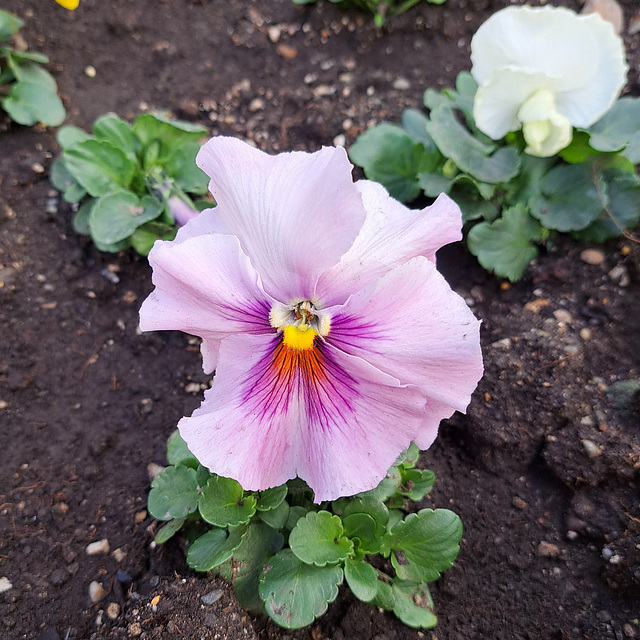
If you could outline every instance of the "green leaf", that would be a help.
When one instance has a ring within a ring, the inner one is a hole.
[[[43,67],[38,64],[32,63],[25,63],[21,64],[17,62],[12,54],[8,58],[9,65],[16,80],[17,81],[41,86],[45,90],[50,93],[57,93],[57,85],[55,79]]]
[[[533,244],[541,241],[543,237],[543,231],[540,226],[529,214],[523,205],[519,204],[502,212],[502,217],[492,223],[484,222],[475,225],[469,232],[467,240],[468,247],[471,253],[477,256],[480,263],[485,269],[493,271],[498,276],[507,278],[513,282],[521,278],[527,266],[537,256],[537,248]]]
[[[289,505],[286,501],[282,501],[276,508],[265,511],[259,512],[260,519],[273,528],[278,530],[283,528],[287,523],[289,515]]]
[[[460,206],[464,223],[479,219],[483,219],[487,221],[493,221],[498,215],[497,203],[490,202],[480,199],[476,189],[471,190],[463,182],[459,182],[453,185],[450,195],[455,202]]]
[[[117,253],[123,250],[127,249],[131,246],[129,238],[119,242],[113,243],[108,243],[102,242],[96,238],[92,238],[93,241],[96,247],[99,251],[104,252]]]
[[[436,153],[437,149],[433,140],[427,131],[426,125],[428,122],[428,118],[423,112],[413,108],[406,108],[402,115],[402,126],[409,136],[417,143],[421,143],[428,153]]]
[[[590,137],[589,144],[594,149],[605,152],[619,151],[628,146],[638,149],[640,142],[640,99],[632,97],[623,97],[618,100],[604,116],[587,130]],[[630,158],[635,165],[640,161],[640,156]]]
[[[358,550],[368,553],[377,553],[379,549],[379,539],[376,535],[376,522],[371,516],[365,513],[354,513],[345,517],[343,521],[345,535],[353,541],[356,539],[360,541],[357,546]]]
[[[19,18],[8,12],[0,9],[0,41],[8,40],[11,36],[15,34],[24,26],[24,22]]]
[[[561,165],[555,167],[545,174],[540,185],[541,195],[530,200],[531,214],[538,219],[544,227],[564,232],[584,229],[597,219],[603,209],[602,203],[595,187],[591,166],[585,163],[574,165]]]
[[[381,608],[388,611],[393,610],[395,605],[395,596],[391,585],[378,579],[377,586],[377,594],[371,602],[374,606]]]
[[[138,227],[158,217],[162,211],[162,204],[154,196],[145,196],[141,198],[130,191],[120,190],[99,197],[93,207],[89,219],[92,238],[102,243],[116,243],[128,238]]]
[[[407,450],[404,451],[401,460],[400,458],[396,461],[395,466],[400,466],[405,469],[413,468],[417,463],[419,459],[420,455],[420,450],[415,443],[411,442]]]
[[[173,148],[168,155],[164,167],[168,175],[173,178],[180,188],[184,193],[205,194],[208,192],[209,176],[196,165],[195,158],[201,146],[199,142],[187,142]]]
[[[259,595],[259,576],[265,562],[282,548],[284,541],[283,534],[260,522],[251,522],[239,546],[235,549],[231,558],[220,565],[219,572],[222,577],[232,581],[235,593],[242,607],[246,610],[258,612],[263,610],[263,603]]]
[[[209,571],[219,564],[228,559],[220,560],[224,553],[222,555],[218,552],[228,538],[226,530],[222,528],[214,528],[196,539],[189,548],[187,555],[187,562],[190,567],[197,571]]]
[[[290,531],[295,527],[299,519],[305,517],[308,511],[305,507],[299,506],[293,506],[289,508],[289,513],[285,528]]]
[[[385,501],[395,494],[401,482],[401,476],[399,470],[395,467],[391,467],[387,473],[386,477],[382,480],[376,488],[359,494],[355,497],[370,497],[383,502]]]
[[[540,193],[540,184],[543,177],[557,161],[557,157],[545,158],[540,158],[524,154],[522,158],[521,171],[509,184],[507,188],[507,201],[514,204],[519,203],[526,205],[533,198],[539,197]]]
[[[361,560],[355,560],[348,558],[345,563],[344,573],[347,584],[356,597],[363,602],[371,602],[376,596],[378,592],[378,582],[377,571],[368,563]]]
[[[205,128],[178,120],[170,119],[160,114],[143,114],[137,117],[133,125],[133,131],[142,143],[143,147],[156,146],[155,157],[145,162],[146,166],[152,166],[157,163],[162,165],[171,151],[177,146],[190,142],[196,142],[208,133]]]
[[[130,125],[125,121],[114,114],[105,114],[97,119],[93,125],[93,132],[96,138],[110,143],[122,151],[131,161],[136,162],[138,153],[140,152],[142,145],[140,140],[134,133]]]
[[[640,181],[637,175],[628,173],[619,169],[610,169],[599,175],[602,185],[606,187],[607,199],[607,211],[603,210],[599,218],[588,227],[574,235],[584,241],[604,242],[609,239],[621,235],[621,230],[634,228],[640,220]]]
[[[372,517],[375,523],[376,529],[376,536],[381,536],[385,532],[389,518],[389,511],[387,507],[381,500],[366,494],[362,496],[349,499],[344,509],[344,515],[348,516],[359,513],[366,514]]]
[[[79,183],[94,197],[98,197],[112,191],[122,188],[128,188],[133,178],[136,167],[135,163],[120,149],[105,140],[98,140],[89,138],[65,149],[64,156],[68,169]]]
[[[495,145],[482,142],[472,135],[463,125],[459,123],[452,110],[443,106],[431,111],[430,120],[427,124],[427,129],[442,154],[453,161],[462,171],[470,174],[479,181],[493,184],[508,182],[518,173],[520,164],[519,152],[514,147],[502,147],[494,151]]]
[[[437,625],[437,619],[433,611],[433,602],[427,585],[395,580],[393,586],[393,592],[395,599],[394,613],[404,624],[412,628],[420,628],[431,629]]]
[[[167,459],[170,465],[176,466],[181,464],[188,467],[191,467],[197,470],[199,466],[199,462],[198,461],[188,448],[187,444],[181,436],[178,429],[175,429],[169,438],[167,444]]]
[[[62,193],[62,196],[65,201],[70,203],[79,202],[86,194],[86,192],[69,171],[64,160],[64,156],[60,156],[52,163],[49,175],[49,180],[53,187]]]
[[[154,539],[157,544],[163,544],[173,537],[180,529],[183,525],[185,521],[185,518],[178,518],[170,521],[161,528],[156,534]]]
[[[264,567],[260,579],[259,592],[269,616],[282,627],[293,629],[304,627],[326,611],[328,604],[337,598],[339,584],[343,582],[343,570],[336,566],[319,567],[301,562],[289,548],[275,555]]]
[[[89,219],[95,200],[89,198],[81,205],[73,217],[72,224],[74,230],[77,234],[89,236],[91,235],[89,223]]]
[[[335,564],[347,558],[353,551],[353,542],[344,535],[344,530],[340,516],[332,515],[329,511],[309,512],[305,517],[298,520],[289,537],[289,544],[293,552],[302,562],[319,566],[324,566],[328,564]]]
[[[165,240],[173,240],[177,231],[176,225],[169,225],[156,221],[152,221],[137,228],[130,237],[131,245],[140,255],[147,256],[156,240],[160,239]]]
[[[285,484],[268,489],[255,494],[256,500],[256,509],[259,511],[266,511],[277,508],[284,500],[288,491],[288,486]]]
[[[459,552],[459,542],[462,536],[462,525],[459,517],[454,513],[445,509],[424,509],[416,513],[409,514],[403,521],[398,522],[388,534],[382,539],[381,553],[386,556],[389,551],[401,551],[409,562],[418,565],[427,577],[424,581],[433,581],[439,577],[441,572],[451,567]]]
[[[31,126],[39,122],[48,126],[59,126],[66,119],[66,113],[62,102],[55,92],[41,85],[28,82],[18,82],[12,86],[8,96],[2,100],[2,107],[13,120],[22,125]]]
[[[212,476],[203,488],[198,502],[198,506],[201,516],[206,522],[220,527],[240,525],[248,522],[255,513],[256,498],[251,495],[245,495],[240,484],[235,480],[218,476]]]
[[[416,143],[401,127],[388,123],[383,123],[364,132],[350,149],[349,154],[351,161],[362,167],[368,179],[381,183],[389,192],[391,196],[404,202],[411,202],[421,193],[417,174],[434,170],[442,159],[437,151],[428,153],[422,144]]]
[[[402,478],[402,484],[400,494],[405,497],[416,502],[423,500],[426,495],[431,491],[435,481],[435,474],[429,470],[422,470],[411,468],[401,470]]]
[[[13,61],[18,64],[25,62],[33,62],[39,64],[47,64],[49,61],[49,57],[46,55],[38,52],[26,51],[21,51],[13,50],[9,53]],[[2,54],[2,50],[0,48],[0,58]]]
[[[170,466],[155,478],[152,484],[148,499],[148,510],[153,517],[159,520],[168,520],[182,518],[194,512],[197,506],[197,483],[195,470],[182,466],[175,467]]]
[[[56,135],[56,140],[62,149],[66,149],[80,142],[91,139],[91,135],[86,132],[82,129],[73,125],[66,125],[58,128]]]

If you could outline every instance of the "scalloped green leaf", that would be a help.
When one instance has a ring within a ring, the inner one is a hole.
[[[89,224],[92,238],[96,241],[107,244],[116,243],[124,240],[133,234],[137,228],[159,216],[162,212],[162,205],[155,197],[146,195],[140,198],[134,193],[120,189],[97,198],[89,217]]]
[[[395,604],[393,610],[396,616],[406,625],[412,628],[420,628],[431,629],[437,625],[437,619],[433,611],[433,602],[428,587],[424,584],[417,584],[395,580],[393,586],[393,593],[395,597]]]
[[[393,466],[389,470],[384,478],[377,487],[371,490],[357,494],[358,498],[370,497],[383,502],[385,501],[395,494],[401,482],[401,476],[397,467]]]
[[[50,182],[54,188],[61,192],[63,198],[66,202],[71,203],[79,202],[86,195],[86,191],[75,179],[66,166],[63,156],[59,156],[52,164],[49,174],[49,178]],[[85,235],[89,235],[88,228]]]
[[[187,444],[181,436],[178,429],[175,429],[169,438],[167,444],[167,459],[170,465],[182,465],[196,469],[200,466],[198,461],[188,448]]]
[[[182,466],[170,466],[157,476],[152,483],[148,499],[148,510],[153,517],[159,520],[168,520],[182,518],[194,512],[197,506],[198,490],[195,470]]]
[[[267,511],[257,512],[262,521],[275,529],[282,529],[286,524],[288,520],[290,507],[286,501],[282,501],[275,509],[271,509]]]
[[[78,142],[66,148],[64,154],[66,165],[74,177],[86,190],[94,198],[122,188],[128,188],[134,176],[136,165],[122,150],[105,140],[98,140],[90,138]]]
[[[371,516],[365,513],[354,513],[344,517],[343,521],[344,529],[346,536],[352,540],[359,539],[357,546],[358,550],[367,553],[377,553],[380,545],[379,537],[376,536],[376,522]]]
[[[364,602],[371,602],[376,596],[378,592],[378,579],[377,572],[373,566],[362,560],[349,559],[345,562],[344,569],[345,579],[350,589],[358,599]]]
[[[197,538],[190,546],[187,555],[187,562],[190,567],[197,571],[209,571],[216,566],[216,561],[220,558],[219,551],[222,545],[227,539],[227,531],[222,528],[214,528]],[[226,558],[219,563],[225,562]]]
[[[275,555],[264,567],[260,579],[259,592],[269,616],[280,626],[290,629],[296,629],[306,626],[325,612],[328,606],[338,595],[338,588],[343,580],[343,569],[337,566],[320,566],[303,563],[289,548]]]
[[[353,498],[348,501],[344,508],[344,515],[349,516],[353,514],[362,513],[369,515],[374,520],[376,527],[376,535],[381,536],[386,530],[387,524],[389,520],[389,511],[386,505],[380,500],[370,496],[365,496]]]
[[[206,194],[208,190],[209,177],[205,172],[196,165],[195,158],[201,147],[199,142],[192,141],[178,145],[171,149],[164,164],[164,168],[169,176],[173,179],[184,192],[196,194]]]
[[[256,500],[256,509],[259,511],[268,511],[277,508],[283,502],[286,497],[288,492],[288,486],[285,484],[265,490],[255,494]]]
[[[201,516],[206,522],[220,527],[233,526],[248,523],[256,511],[256,501],[253,495],[245,495],[241,485],[235,480],[218,476],[212,476],[201,490],[198,505]]]
[[[38,83],[26,82],[18,82],[12,85],[9,95],[2,100],[2,107],[14,122],[27,126],[31,126],[37,123],[41,123],[50,126],[58,126],[62,124],[67,116],[62,102],[55,91]]]
[[[387,611],[393,610],[395,605],[395,596],[393,592],[392,585],[379,579],[377,583],[377,594],[371,602],[374,606],[381,608]]]
[[[637,150],[640,143],[640,99],[627,96],[619,99],[607,113],[586,131],[590,136],[589,143],[592,148],[604,152],[613,152],[623,150],[626,146]],[[640,154],[634,153],[629,157],[635,165],[640,161]]]
[[[335,564],[346,559],[353,551],[353,542],[345,536],[341,518],[327,511],[309,512],[305,517],[298,520],[289,537],[289,544],[293,552],[303,563],[324,566],[328,564]]]
[[[583,230],[597,219],[603,210],[603,203],[594,182],[593,170],[590,162],[572,165],[558,165],[545,174],[540,183],[540,195],[530,200],[531,213],[546,228],[563,232]]]
[[[185,522],[185,518],[178,518],[170,521],[158,530],[156,534],[154,539],[157,544],[163,544],[173,537],[181,528]]]
[[[91,139],[91,135],[79,127],[72,125],[64,125],[57,130],[56,135],[56,140],[62,149],[66,149],[78,143]]]
[[[531,216],[523,205],[519,204],[503,210],[501,218],[491,223],[482,222],[471,228],[468,235],[467,242],[470,252],[475,255],[480,263],[485,269],[493,271],[498,276],[507,278],[513,282],[520,279],[529,263],[537,256],[538,250],[535,244],[541,242],[544,237],[544,232],[540,225]]]
[[[386,556],[392,551],[401,551],[408,562],[419,566],[426,577],[424,582],[436,580],[441,572],[451,567],[459,552],[459,544],[463,530],[460,518],[450,510],[442,509],[424,509],[416,513],[409,514],[404,520],[397,523],[389,533],[383,537],[381,547],[381,553]]]
[[[8,57],[9,65],[17,81],[41,86],[42,88],[51,93],[57,93],[57,84],[55,80],[48,71],[38,64],[30,62],[24,63],[19,63],[11,53]]]
[[[93,133],[97,139],[106,141],[123,151],[130,160],[136,162],[138,153],[141,151],[142,144],[140,140],[134,133],[130,124],[113,113],[109,113],[101,116],[93,123]]]
[[[402,479],[402,483],[400,493],[403,496],[413,501],[418,502],[422,500],[431,490],[435,482],[435,474],[429,470],[422,470],[413,468],[401,469]]]

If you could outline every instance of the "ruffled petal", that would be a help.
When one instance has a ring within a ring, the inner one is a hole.
[[[596,14],[581,16],[585,26],[591,31],[593,41],[597,44],[597,57],[589,62],[591,73],[589,81],[571,90],[563,86],[556,87],[556,103],[559,111],[565,115],[575,127],[586,128],[591,126],[610,109],[626,84],[627,66],[623,40],[616,34],[613,25]]]
[[[140,311],[140,328],[144,331],[168,329],[180,330],[203,338],[203,367],[208,374],[215,369],[220,339],[237,332],[256,334],[274,334],[268,318],[273,302],[262,289],[259,277],[235,237],[222,235],[203,235],[180,242],[156,242],[148,257],[153,269],[153,282],[156,288],[144,302]]]
[[[436,251],[444,245],[461,240],[462,218],[460,208],[447,196],[443,194],[430,206],[420,210],[411,210],[391,197],[381,184],[363,180],[355,184],[361,193],[367,216],[361,231],[352,246],[339,262],[322,274],[317,286],[317,297],[324,306],[344,303],[350,294],[361,289],[391,268],[421,254],[435,263]]]
[[[326,339],[334,346],[352,355],[358,356],[402,383],[415,385],[427,398],[426,405],[429,415],[422,428],[419,443],[434,439],[440,419],[451,416],[455,409],[464,412],[483,372],[482,357],[479,341],[479,323],[462,298],[452,291],[433,263],[421,256],[395,269],[352,297],[331,319],[331,329]]]
[[[535,93],[549,88],[549,79],[542,73],[531,70],[525,70],[512,67],[498,70],[478,88],[474,101],[473,115],[477,127],[484,133],[496,141],[502,138],[509,132],[519,130],[522,124],[518,117],[518,112],[524,102]]]
[[[343,148],[325,148],[315,153],[293,152],[271,156],[233,138],[217,137],[204,144],[195,161],[211,178],[210,189],[217,203],[215,211],[220,223],[232,234],[238,237],[242,247],[261,277],[265,290],[273,296],[288,303],[295,299],[312,299],[319,274],[338,261],[352,244],[366,218],[360,195],[351,178],[351,166]]]
[[[203,465],[219,475],[236,478],[246,490],[261,490],[281,484],[298,475],[314,490],[316,503],[371,489],[378,484],[401,451],[412,441],[424,419],[424,399],[417,389],[405,386],[358,358],[343,353],[318,339],[313,349],[301,351],[286,350],[279,337],[270,339],[263,336],[237,335],[225,339],[221,344],[220,359],[213,387],[206,392],[203,404],[193,415],[180,421],[179,428],[190,449]]]
[[[202,210],[199,214],[187,220],[185,224],[178,229],[174,242],[180,243],[189,238],[210,234],[228,234],[229,232],[223,224],[219,217],[217,208],[218,207]]]

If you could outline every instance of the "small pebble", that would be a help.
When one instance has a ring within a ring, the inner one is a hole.
[[[142,631],[141,625],[137,622],[134,622],[129,625],[128,629],[130,637],[137,637],[141,635]]]
[[[265,107],[265,102],[261,97],[260,99],[259,97],[252,100],[248,108],[250,112],[256,112],[264,109]]]
[[[623,633],[625,637],[633,639],[636,638],[636,633],[634,629],[631,624],[627,623],[625,623],[622,628]]]
[[[209,606],[221,598],[223,594],[222,590],[216,589],[212,591],[205,594],[201,596],[200,600],[204,605]]]
[[[579,535],[576,531],[570,530],[568,530],[566,536],[567,534],[567,539],[572,541],[577,539],[579,536]]]
[[[135,522],[138,524],[142,523],[147,517],[147,512],[146,510],[142,510],[138,512],[137,512],[134,517]]]
[[[161,473],[164,471],[165,467],[162,466],[155,463],[149,463],[147,466],[147,471],[148,477],[151,482]]]
[[[333,140],[333,142],[334,146],[339,147],[344,147],[346,144],[346,138],[344,134],[338,134]]]
[[[111,602],[107,608],[107,615],[109,619],[113,620],[117,619],[120,613],[120,605],[115,602]]]
[[[409,89],[411,85],[409,81],[406,78],[402,77],[398,77],[393,83],[392,85],[394,89],[399,90],[407,90]]]
[[[4,576],[0,578],[0,593],[3,593],[11,589],[13,585],[12,584],[9,580],[8,578]]]
[[[520,497],[517,496],[512,499],[512,505],[516,508],[522,510],[526,509],[528,505],[527,502],[520,498]]]
[[[591,265],[599,265],[603,263],[605,259],[605,255],[604,252],[598,249],[584,249],[580,254],[580,259],[584,262]]]
[[[95,78],[97,73],[95,67],[88,65],[85,69],[84,71],[86,76],[90,78]]]
[[[65,583],[68,579],[70,577],[68,572],[63,568],[59,568],[54,570],[51,574],[50,579],[51,584],[55,586],[59,586]]]
[[[612,24],[617,34],[620,35],[624,29],[624,14],[622,8],[617,0],[586,0],[581,13],[585,14],[592,13],[597,13],[605,20]]]
[[[201,389],[200,388],[200,384],[195,382],[192,382],[187,384],[184,388],[185,392],[190,393],[199,393]]]
[[[553,312],[554,317],[560,322],[565,322],[563,323],[569,324],[572,322],[572,318],[571,314],[567,311],[563,309],[558,309]]]
[[[103,599],[106,594],[106,592],[101,584],[96,581],[92,581],[89,586],[89,595],[91,602],[95,604]]]
[[[127,554],[120,548],[116,548],[112,553],[112,557],[119,563],[125,558]]]
[[[551,558],[555,558],[559,557],[561,552],[559,547],[555,544],[544,541],[541,541],[538,546],[536,552],[538,556],[543,557]]]
[[[583,447],[588,457],[591,459],[595,458],[599,456],[603,453],[602,449],[595,443],[592,441],[587,439],[583,439],[582,442]]]
[[[85,550],[87,555],[91,555],[104,554],[109,553],[110,548],[109,543],[107,539],[103,539],[98,541],[91,543],[87,546]]]
[[[581,329],[579,333],[580,337],[584,340],[588,340],[592,338],[592,333],[591,329],[585,327]]]

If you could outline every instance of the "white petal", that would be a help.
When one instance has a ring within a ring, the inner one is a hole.
[[[361,193],[367,216],[361,231],[352,246],[339,262],[322,275],[318,284],[317,295],[323,306],[344,303],[350,294],[361,289],[391,268],[421,254],[434,262],[436,251],[446,244],[460,240],[462,223],[460,209],[449,197],[443,194],[430,206],[420,210],[412,210],[390,197],[385,188],[376,183],[362,180],[356,183]]]
[[[260,275],[266,291],[287,304],[295,299],[312,299],[317,279],[322,272],[338,261],[351,245],[364,222],[365,214],[360,195],[351,178],[351,166],[344,149],[328,147],[314,153],[292,152],[271,156],[233,138],[216,137],[204,144],[195,161],[211,178],[210,189],[217,203],[216,212],[220,222],[228,232],[238,237],[243,249]]]

